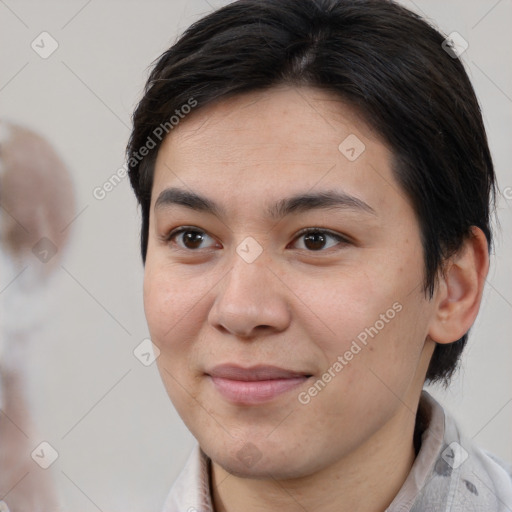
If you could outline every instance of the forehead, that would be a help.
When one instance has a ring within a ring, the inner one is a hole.
[[[321,188],[342,188],[344,192],[358,197],[365,196],[377,207],[383,202],[389,203],[390,196],[403,196],[391,171],[391,152],[357,111],[332,93],[313,88],[281,87],[232,97],[200,108],[184,118],[166,138],[159,151],[156,163],[152,197],[153,207],[158,192],[171,185],[198,190],[204,195],[235,205],[238,199],[242,204],[289,193],[298,193]]]
[[[215,142],[215,148],[218,152],[231,150],[235,153],[252,149],[277,150],[289,145],[293,145],[293,153],[308,160],[317,160],[322,157],[326,159],[335,154],[339,144],[347,135],[354,134],[364,138],[379,139],[357,110],[333,93],[310,87],[281,86],[261,91],[256,91],[224,99],[197,109],[183,119],[165,140],[162,149],[169,145],[178,146],[182,149],[203,144],[208,150],[210,143]],[[233,145],[233,139],[226,139],[225,135],[236,138],[237,145]],[[201,158],[201,154],[196,154],[196,158]]]

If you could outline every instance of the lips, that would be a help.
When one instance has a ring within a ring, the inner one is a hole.
[[[312,376],[304,372],[296,371],[268,365],[261,365],[244,368],[237,365],[226,364],[217,366],[206,372],[216,389],[224,398],[233,403],[250,405],[270,401],[285,393],[290,391],[307,381]]]

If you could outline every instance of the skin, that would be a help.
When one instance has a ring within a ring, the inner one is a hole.
[[[392,174],[390,150],[356,112],[333,95],[311,88],[280,87],[227,99],[193,112],[172,131],[159,150],[154,176],[144,288],[145,311],[152,339],[161,352],[157,361],[166,389],[179,414],[212,462],[212,491],[215,511],[257,510],[378,511],[389,505],[404,482],[414,460],[413,437],[415,415],[428,364],[436,342],[447,343],[458,339],[475,320],[488,263],[485,236],[477,229],[462,250],[448,262],[431,301],[423,293],[424,263],[419,226],[409,201]],[[233,363],[244,367],[265,363],[311,375],[308,382],[267,402],[254,405],[235,404],[222,397],[206,373],[216,364]],[[278,220],[265,216],[268,206],[293,194],[329,191],[343,192],[367,203],[374,213],[355,208],[315,209],[292,213]],[[299,402],[298,394],[307,391],[350,347],[354,339],[397,303],[402,308],[307,405]],[[194,192],[215,201],[226,213],[221,217],[173,204],[154,207],[161,192],[171,187]],[[349,161],[337,146],[353,133],[365,144],[365,151],[354,161]],[[298,232],[304,228],[320,228],[347,238],[345,243],[327,236],[320,248]],[[235,250],[247,236],[256,240],[263,252],[249,264]],[[199,243],[190,245],[180,234],[170,239],[165,237],[178,226],[191,226],[200,232]],[[249,451],[254,457],[250,464],[239,455]]]

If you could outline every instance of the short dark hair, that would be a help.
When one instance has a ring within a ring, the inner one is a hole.
[[[133,129],[127,148],[129,177],[142,211],[141,247],[143,263],[146,259],[152,182],[157,152],[164,137],[154,137],[173,128],[170,117],[193,98],[198,109],[217,100],[279,85],[310,86],[331,92],[355,108],[391,148],[394,158],[393,173],[413,206],[421,229],[425,269],[424,291],[432,297],[437,278],[445,260],[457,251],[471,234],[471,226],[481,227],[491,248],[490,217],[495,198],[495,175],[479,104],[462,63],[442,45],[445,37],[416,14],[389,0],[238,0],[213,12],[191,25],[177,41],[157,59],[148,79],[144,94],[133,115]],[[446,386],[456,368],[467,339],[468,333],[451,344],[437,344],[426,375],[427,382],[443,381]],[[153,149],[142,159],[138,151],[151,140]]]

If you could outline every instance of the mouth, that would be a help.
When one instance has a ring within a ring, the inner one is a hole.
[[[270,401],[300,386],[310,378],[311,374],[268,365],[261,365],[244,368],[237,365],[227,364],[214,367],[206,373],[216,389],[224,399],[236,404],[251,405]]]

